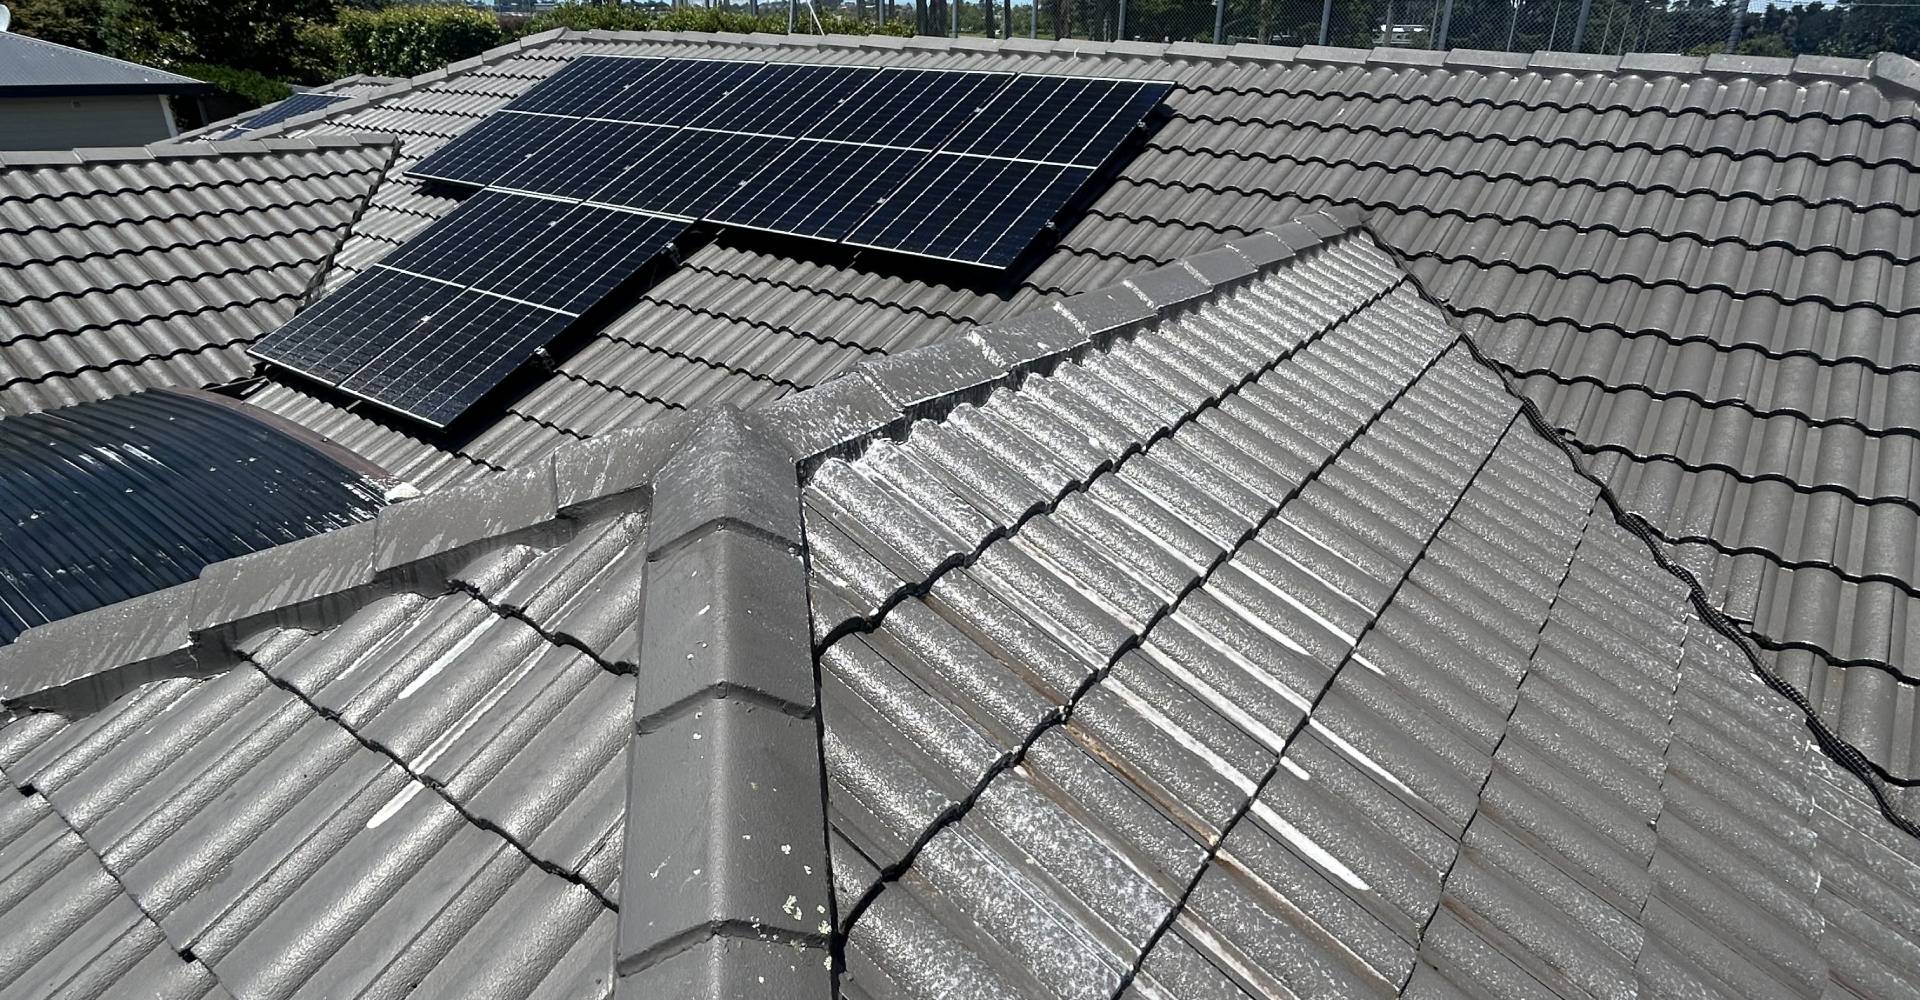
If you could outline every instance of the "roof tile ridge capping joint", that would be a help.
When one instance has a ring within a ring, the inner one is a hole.
[[[1558,431],[1533,400],[1517,390],[1499,365],[1481,350],[1474,338],[1462,330],[1457,337],[1472,357],[1520,401],[1522,414],[1538,434],[1561,451],[1579,475],[1594,485],[1616,523],[1639,539],[1657,564],[1687,587],[1688,601],[1709,627],[1736,647],[1757,678],[1798,707],[1817,745],[1838,765],[1863,783],[1885,819],[1908,834],[1920,839],[1920,824],[1898,813],[1877,774],[1882,770],[1861,751],[1826,725],[1806,695],[1769,666],[1756,643],[1725,610],[1715,604],[1694,572],[1675,560],[1651,524],[1624,504],[1606,481],[1592,471],[1576,443]],[[1437,297],[1415,276],[1411,285],[1422,298],[1442,311],[1452,324],[1457,321],[1447,302]],[[1378,249],[1404,265],[1404,257],[1369,228],[1366,233]]]
[[[378,171],[367,187],[360,203],[339,229],[339,234],[321,260],[294,304],[296,314],[311,304],[325,286],[339,255],[360,225],[396,164],[402,148],[397,140],[385,143],[387,151]]]
[[[684,436],[655,474],[646,533],[619,919],[614,960],[620,996],[670,995],[720,998],[759,992],[825,1000],[832,995],[829,945],[834,918],[817,675],[810,644],[798,465],[787,445],[761,416],[722,405],[682,416]]]
[[[1833,731],[1820,717],[1807,695],[1771,668],[1755,642],[1726,611],[1715,604],[1694,572],[1675,560],[1652,526],[1639,514],[1630,510],[1603,478],[1592,471],[1577,445],[1558,432],[1534,401],[1516,390],[1499,365],[1486,355],[1472,337],[1462,330],[1457,338],[1475,360],[1520,401],[1521,412],[1535,432],[1563,453],[1579,475],[1595,486],[1615,522],[1639,540],[1659,567],[1681,582],[1688,592],[1688,602],[1707,626],[1738,649],[1752,671],[1763,683],[1797,707],[1817,745],[1834,763],[1854,776],[1866,787],[1886,821],[1920,840],[1920,824],[1897,812],[1878,774],[1882,769],[1854,745]],[[1412,286],[1422,298],[1452,317],[1446,303],[1434,295],[1415,277]],[[1380,250],[1399,262],[1402,256],[1369,230],[1368,235]]]
[[[1029,376],[1050,374],[1059,367],[1111,349],[1116,340],[1133,337],[1213,297],[1270,274],[1299,256],[1325,248],[1361,229],[1363,214],[1357,207],[1340,206],[1304,215],[1290,222],[1129,277],[1114,285],[1078,294],[1004,322],[972,329],[940,342],[862,362],[808,390],[773,403],[764,409],[788,441],[803,480],[828,459],[856,457],[877,440],[902,437],[914,421],[941,418],[963,404],[982,402],[998,388],[1018,388]]]
[[[175,942],[164,925],[146,906],[75,823],[50,797],[30,782],[22,783],[0,767],[0,780],[28,797],[38,796],[57,820],[80,844],[82,848],[107,876],[124,899],[148,922],[158,931],[163,941],[182,961],[199,965],[213,981],[224,989],[226,984],[221,981],[210,964],[201,960],[193,951],[191,946],[184,946]]]

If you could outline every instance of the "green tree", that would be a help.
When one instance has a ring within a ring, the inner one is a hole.
[[[412,76],[482,53],[505,40],[498,19],[492,15],[472,8],[445,6],[399,6],[375,11],[347,10],[340,13],[340,38],[345,72],[392,76]]]

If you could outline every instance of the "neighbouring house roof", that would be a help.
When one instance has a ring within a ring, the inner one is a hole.
[[[0,96],[16,97],[97,94],[207,94],[215,91],[212,85],[178,74],[15,33],[0,31]]]
[[[1168,119],[1032,267],[1004,279],[875,269],[858,257],[796,255],[746,239],[707,242],[581,346],[524,376],[492,421],[443,439],[274,381],[249,398],[430,488],[536,460],[566,443],[708,403],[767,403],[868,359],[938,340],[956,327],[997,321],[1330,204],[1362,208],[1382,241],[1683,560],[1825,717],[1891,779],[1920,779],[1920,574],[1920,518],[1908,460],[1920,414],[1910,411],[1916,243],[1916,66],[1911,60],[1489,53],[1280,47],[558,31],[538,36],[282,125],[285,134],[390,133],[403,148],[329,275],[337,286],[455,205],[448,193],[405,178],[400,172],[582,53],[741,57],[1172,78]]]
[[[196,387],[226,383],[252,374],[245,346],[285,322],[313,289],[394,152],[389,141],[329,137],[122,149],[0,154],[0,416],[25,413],[162,386]]]
[[[385,509],[372,521],[208,567],[195,582],[38,629],[0,652],[0,774],[17,792],[0,804],[0,980],[28,995],[296,996],[307,992],[528,997],[839,995],[929,997],[1384,995],[1912,996],[1919,952],[1920,848],[1911,803],[1837,748],[1832,731],[1554,431],[1348,211],[1316,215],[886,360],[755,411],[719,406],[557,449],[539,462]]]
[[[209,394],[158,389],[0,420],[0,609],[0,643],[10,642],[29,627],[191,581],[205,565],[362,521],[375,513],[393,484],[365,463],[260,410]]]

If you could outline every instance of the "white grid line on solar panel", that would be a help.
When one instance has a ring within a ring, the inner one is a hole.
[[[376,262],[369,270],[380,269],[445,285],[462,291],[485,295],[571,317],[577,318],[579,313],[529,300],[518,298],[475,285],[469,285]]]
[[[801,137],[827,141],[851,139],[856,142],[927,151],[937,150],[995,95],[1003,91],[1018,75],[1011,73],[890,67],[880,70],[828,112]],[[882,144],[873,141],[876,134],[895,136],[895,141]],[[909,141],[898,141],[904,133]]]
[[[929,159],[901,187],[912,192],[907,202],[892,209],[883,204],[856,226],[845,242],[849,245],[906,253],[947,261],[995,266],[994,261],[1012,262],[1092,176],[1091,167],[1052,164],[1029,165],[1002,158],[973,158],[976,166],[966,167],[963,160],[941,153]],[[1012,244],[1012,251],[993,252],[1023,227],[1031,230]],[[1003,164],[997,173],[983,177],[988,164]],[[1031,179],[1041,171],[1053,171],[1036,186]],[[958,252],[969,245],[982,248],[971,256]],[[953,252],[938,252],[932,247],[951,246]],[[1048,207],[1045,216],[1034,211],[1042,206]],[[1032,194],[1030,199],[1015,199],[1015,195]],[[963,225],[969,227],[961,234],[954,230]]]
[[[292,318],[289,322],[249,347],[249,353],[328,384],[337,384],[352,375],[374,351],[375,337],[394,334],[397,328],[423,322],[460,293],[460,287],[402,272],[387,273],[371,270]]]
[[[642,269],[688,227],[686,223],[659,217],[579,205],[571,209],[557,224],[565,231],[561,239],[533,242],[512,261],[502,264],[475,283],[475,290],[503,297],[552,307],[573,316],[585,312]]]
[[[549,114],[567,118],[611,120],[629,124],[681,126],[698,117],[747,81],[764,63],[753,61],[701,59],[664,59],[630,76],[624,85],[613,90],[581,95],[570,93],[576,79],[590,83],[596,75],[621,80],[619,70],[598,70],[601,64],[580,62],[603,57],[585,56],[513,100],[501,110],[524,114]],[[572,77],[565,76],[573,66],[582,66],[584,71]],[[559,86],[543,91],[543,85],[554,81]]]
[[[481,297],[455,301],[429,325],[423,325],[389,345],[387,349],[339,384],[344,391],[442,428],[491,389],[542,345],[552,340],[567,323],[566,319],[529,317],[495,301]],[[471,334],[456,342],[453,338],[431,336],[440,326],[456,324]],[[457,380],[445,372],[448,367],[466,376]]]
[[[817,106],[836,89],[852,86],[857,91],[861,81],[881,71],[871,67],[820,63],[767,62],[685,126],[714,131],[747,133],[792,139],[797,138],[821,117]]]
[[[592,203],[625,205],[657,214],[697,219],[717,204],[738,184],[767,164],[777,151],[773,144],[791,142],[780,138],[726,135],[710,142],[693,141],[683,129],[584,200]]]
[[[1159,100],[1167,85],[1151,81],[1098,81],[1030,75],[1022,77],[994,97],[982,111],[959,128],[942,151],[1081,166],[1097,166],[1111,154]]]
[[[914,150],[892,150],[856,160],[848,146],[802,140],[776,154],[774,161],[709,211],[706,218],[719,224],[839,241],[900,185],[929,154]]]

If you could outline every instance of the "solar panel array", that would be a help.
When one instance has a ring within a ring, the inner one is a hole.
[[[710,60],[582,56],[408,171],[418,177],[486,188],[533,192],[679,217],[996,267],[1010,266],[1078,193],[1168,91],[1169,83],[997,73]]]
[[[341,95],[298,93],[267,107],[213,138],[220,139],[230,139],[239,137],[251,131],[295,117],[316,111],[346,99]]]
[[[443,428],[622,283],[639,273],[695,220],[997,267],[1012,265],[1166,94],[1166,83],[970,72],[710,60],[582,56],[410,170],[413,175],[484,189],[395,253],[252,347],[254,356]],[[332,103],[329,95],[299,95],[249,120],[278,120]]]
[[[686,229],[687,222],[608,207],[489,191],[477,194],[401,249],[251,348],[256,356],[435,426],[444,427],[616,287],[640,271]]]

